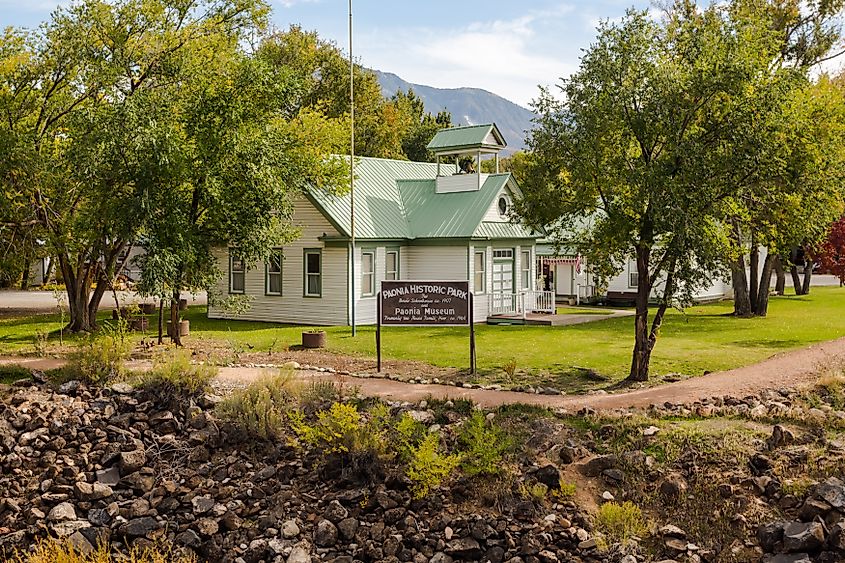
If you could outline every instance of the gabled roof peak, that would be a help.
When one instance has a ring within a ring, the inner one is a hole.
[[[505,148],[507,144],[495,123],[490,124],[458,126],[438,131],[426,148],[439,155],[445,155],[467,153],[478,151],[487,152],[497,152]]]

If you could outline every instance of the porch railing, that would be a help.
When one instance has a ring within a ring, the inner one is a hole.
[[[489,303],[488,310],[490,316],[501,315],[520,315],[524,316],[529,313],[555,313],[556,309],[554,292],[550,291],[525,291],[518,293],[493,293],[489,295]]]

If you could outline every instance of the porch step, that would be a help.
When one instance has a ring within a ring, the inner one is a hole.
[[[526,324],[525,320],[520,317],[518,318],[514,317],[494,316],[489,316],[487,319],[487,324],[490,325],[506,326],[517,325],[522,325]]]

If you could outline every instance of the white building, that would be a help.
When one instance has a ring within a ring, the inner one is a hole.
[[[522,194],[511,174],[459,173],[455,164],[444,164],[442,159],[472,156],[479,171],[482,155],[497,155],[506,145],[495,124],[446,129],[438,133],[428,146],[437,156],[437,164],[370,158],[356,159],[355,204],[355,245],[353,254],[351,234],[351,195],[335,196],[311,189],[295,202],[293,222],[301,231],[299,238],[274,252],[271,260],[250,267],[240,260],[235,249],[221,249],[218,255],[224,275],[215,290],[221,294],[247,294],[253,299],[249,310],[238,315],[209,305],[210,318],[233,318],[312,325],[351,325],[353,305],[357,324],[375,324],[376,298],[382,280],[467,280],[475,297],[474,320],[481,323],[492,313],[508,314],[554,306],[550,293],[536,292],[536,243],[539,235],[511,219],[511,203]]]

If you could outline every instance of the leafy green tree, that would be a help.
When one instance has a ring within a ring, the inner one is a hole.
[[[171,128],[170,107],[159,103],[208,71],[266,20],[267,7],[259,0],[86,0],[54,12],[51,20],[32,32],[7,28],[0,41],[0,110],[4,154],[2,160],[13,164],[3,168],[1,209],[5,211],[24,201],[27,209],[7,218],[9,223],[35,222],[42,229],[48,250],[56,257],[67,288],[71,331],[90,331],[96,327],[96,313],[103,294],[112,286],[119,257],[140,232],[150,212],[150,194],[163,169],[176,169],[184,163],[165,158],[183,139]]]
[[[737,22],[759,21],[770,30],[775,48],[767,53],[771,60],[759,71],[770,76],[769,83],[779,85],[773,96],[755,95],[747,98],[748,111],[741,128],[746,136],[734,141],[734,183],[738,192],[725,207],[725,221],[733,226],[733,251],[730,259],[736,316],[766,315],[772,273],[790,265],[798,294],[808,289],[812,264],[805,264],[808,273],[803,284],[798,280],[797,259],[810,254],[796,251],[801,246],[810,247],[823,236],[826,227],[837,215],[841,200],[842,172],[842,96],[831,89],[830,81],[824,78],[814,84],[808,79],[813,65],[838,54],[832,51],[840,37],[839,18],[845,2],[838,0],[817,1],[802,3],[795,0],[734,0],[727,9],[728,17]],[[759,247],[766,247],[766,257],[761,266]],[[779,273],[778,292],[783,292],[784,278]]]
[[[385,158],[431,161],[433,157],[425,147],[438,129],[451,126],[451,115],[443,110],[435,116],[425,112],[423,101],[413,91],[396,93],[391,99],[385,99],[375,73],[355,63],[354,67],[355,133],[356,155]],[[304,31],[300,26],[292,26],[286,31],[275,34],[263,41],[258,50],[258,57],[299,77],[300,90],[297,97],[290,102],[297,108],[309,108],[323,112],[329,118],[344,119],[350,116],[350,71],[348,57],[334,43],[320,39],[316,32]]]
[[[584,53],[579,70],[562,83],[563,102],[544,90],[535,105],[539,117],[528,143],[533,153],[523,186],[522,214],[532,225],[549,228],[560,242],[572,242],[589,258],[599,280],[610,280],[632,256],[637,266],[635,337],[629,380],[642,381],[648,379],[650,359],[667,307],[688,303],[698,288],[723,271],[722,258],[731,249],[719,209],[731,193],[732,148],[743,132],[737,130],[733,121],[744,118],[745,100],[752,90],[773,91],[768,75],[760,75],[776,45],[765,25],[754,21],[738,23],[727,17],[720,5],[698,10],[692,2],[677,5],[670,16],[658,23],[643,13],[630,10],[620,22],[600,24],[596,43]],[[650,319],[650,299],[657,301],[656,313]]]

